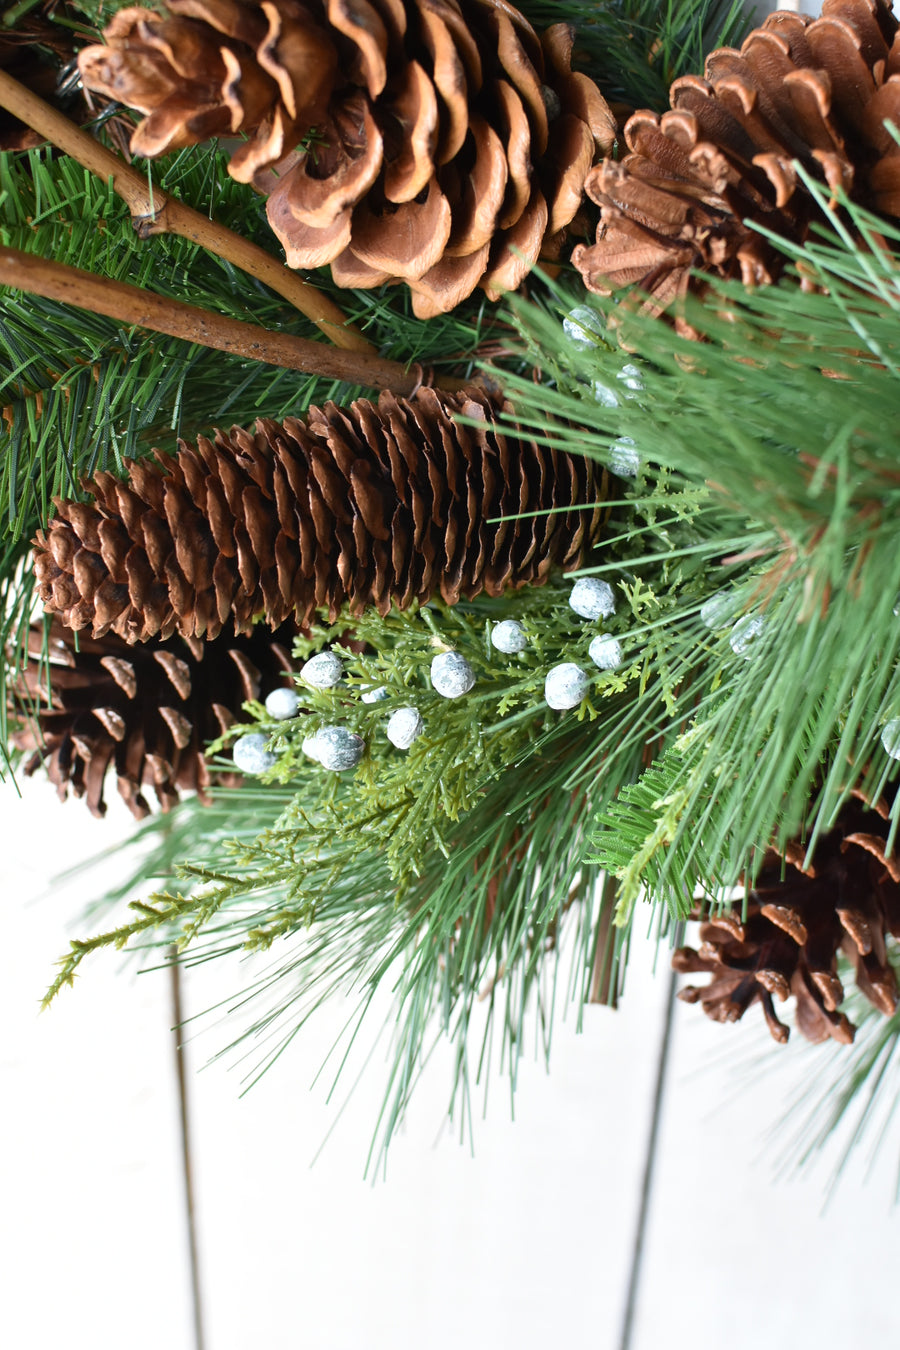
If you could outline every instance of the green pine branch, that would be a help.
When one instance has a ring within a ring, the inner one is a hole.
[[[721,46],[739,46],[751,26],[741,0],[636,0],[569,0],[524,0],[519,6],[538,30],[564,20],[576,28],[576,58],[580,58],[582,68],[592,75],[608,100],[624,102],[628,107],[665,111],[669,105],[669,87],[674,80],[685,74],[702,74],[706,55]]]
[[[895,611],[900,590],[900,462],[885,429],[893,424],[897,405],[900,266],[875,233],[897,247],[898,232],[845,201],[843,218],[823,210],[822,230],[794,254],[805,273],[828,285],[823,293],[802,292],[793,281],[755,292],[719,282],[687,311],[706,341],[702,346],[678,338],[668,326],[610,302],[582,310],[581,326],[526,306],[517,306],[530,342],[556,388],[536,390],[508,376],[520,419],[545,427],[548,411],[569,425],[552,436],[563,447],[588,434],[587,452],[611,464],[627,445],[649,481],[661,469],[712,489],[712,529],[706,541],[706,600],[684,616],[674,667],[683,683],[676,714],[660,729],[662,747],[677,738],[676,751],[649,771],[644,785],[623,794],[602,820],[595,856],[625,882],[624,909],[644,884],[652,897],[685,913],[695,892],[728,887],[753,871],[767,845],[805,832],[811,849],[856,783],[876,794],[897,771],[881,737],[900,709],[900,630]],[[558,294],[557,310],[573,312],[573,299]]]

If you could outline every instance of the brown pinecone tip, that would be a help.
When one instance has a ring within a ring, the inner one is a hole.
[[[853,1041],[855,1028],[840,1008],[845,996],[836,961],[840,950],[853,967],[856,987],[880,1013],[891,1016],[898,1006],[898,983],[887,953],[888,940],[900,938],[900,859],[885,852],[891,822],[885,801],[869,806],[859,792],[843,807],[836,827],[819,842],[812,865],[805,866],[805,851],[797,845],[786,848],[783,858],[774,851],[768,854],[742,920],[739,912],[708,916],[700,921],[700,948],[684,947],[673,953],[672,966],[681,973],[708,973],[712,977],[706,986],[686,986],[678,996],[688,1003],[699,1003],[714,1021],[736,1021],[757,1002],[774,1039],[784,1044],[790,1031],[776,1016],[774,1001],[794,996],[796,1027],[807,1040],[818,1043],[830,1038],[842,1043]]]
[[[448,311],[479,286],[493,299],[517,286],[539,256],[553,259],[582,201],[584,180],[599,153],[608,153],[615,137],[615,118],[591,79],[571,69],[573,31],[556,23],[541,37],[507,0],[315,0],[236,4],[231,0],[169,0],[165,16],[134,7],[116,13],[104,32],[105,46],[87,46],[78,57],[84,85],[146,114],[131,140],[134,154],[152,156],[216,136],[245,138],[230,160],[230,174],[268,194],[267,216],[292,268],[330,266],[338,286],[369,287],[397,279],[412,287],[414,312],[422,318]]]
[[[786,259],[755,227],[802,244],[819,211],[796,171],[795,162],[832,191],[843,190],[855,201],[880,215],[900,216],[900,151],[884,124],[887,119],[900,126],[900,41],[897,22],[885,0],[825,0],[820,18],[778,11],[750,34],[739,51],[724,48],[708,56],[704,78],[684,76],[670,87],[671,110],[665,113],[637,112],[623,132],[629,154],[619,162],[604,161],[587,176],[586,191],[602,211],[595,245],[576,247],[572,256],[589,289],[604,295],[633,283],[648,293],[647,309],[658,314],[689,290],[703,290],[703,274],[742,279],[749,287],[778,280]],[[680,318],[677,325],[687,336],[697,336]]]
[[[543,582],[554,567],[568,571],[581,565],[603,522],[608,476],[592,461],[547,449],[500,429],[490,402],[479,389],[452,396],[423,388],[410,400],[383,393],[377,406],[363,399],[344,410],[332,404],[310,410],[306,420],[259,421],[254,433],[238,428],[179,448],[178,454],[129,463],[127,483],[101,472],[90,485],[92,502],[57,502],[58,514],[35,541],[34,568],[41,600],[72,629],[89,629],[97,639],[111,630],[130,642],[174,635],[215,638],[226,626],[247,633],[260,615],[273,627],[290,620],[304,627],[322,610],[333,621],[345,605],[353,615],[373,605],[383,614],[439,594],[446,602]]]
[[[224,733],[240,714],[244,701],[261,697],[285,682],[294,668],[291,652],[297,627],[291,623],[274,633],[258,627],[249,635],[224,634],[212,643],[189,637],[134,648],[112,633],[97,639],[82,633],[77,644],[73,632],[54,619],[45,643],[43,622],[34,622],[29,630],[27,660],[8,683],[8,712],[20,729],[12,734],[16,749],[31,754],[23,769],[29,777],[43,765],[62,800],[70,793],[84,798],[92,814],[102,816],[106,811],[104,792],[108,777],[115,775],[117,790],[137,820],[151,811],[145,791],[151,788],[161,811],[169,811],[180,799],[181,791],[194,791],[206,802],[210,786],[237,786],[240,774],[210,769],[204,746]]]

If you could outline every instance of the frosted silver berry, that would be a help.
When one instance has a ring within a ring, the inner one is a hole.
[[[574,663],[562,663],[553,667],[547,674],[545,681],[545,699],[550,708],[557,710],[567,710],[578,706],[588,692],[590,685],[590,679],[586,672]]]
[[[602,634],[595,637],[592,641],[589,648],[589,656],[594,665],[601,669],[608,670],[616,669],[623,664],[623,651],[620,641],[608,634]]]
[[[754,654],[754,648],[765,626],[763,617],[747,615],[738,620],[734,625],[729,636],[729,642],[735,654],[741,656],[748,661]]]
[[[265,700],[265,707],[269,716],[277,720],[286,720],[295,717],[299,708],[300,700],[295,688],[279,687],[269,693]]]
[[[338,772],[355,768],[360,762],[365,752],[365,742],[359,735],[342,726],[334,725],[320,728],[315,738],[315,756],[324,768]]]
[[[277,762],[277,755],[266,748],[267,737],[262,733],[252,732],[239,737],[232,745],[232,755],[235,766],[243,773],[254,775],[262,774]]]
[[[615,596],[612,588],[607,582],[594,577],[581,577],[574,583],[569,599],[569,606],[584,619],[594,620],[611,616],[615,611]]]
[[[881,734],[882,745],[890,758],[900,761],[900,718],[893,718],[884,725]]]
[[[636,476],[641,466],[641,461],[633,438],[622,436],[611,443],[609,453],[609,467],[612,472],[620,477],[632,478]]]
[[[518,654],[528,646],[528,639],[522,625],[514,620],[510,619],[499,622],[492,627],[490,637],[492,645],[499,651],[508,654]]]
[[[409,748],[424,729],[423,719],[415,707],[403,707],[396,710],[391,716],[387,724],[386,733],[388,739],[396,748],[404,750]]]
[[[337,655],[330,651],[323,651],[315,655],[305,662],[300,671],[301,676],[304,681],[313,687],[322,689],[334,687],[342,678],[344,671],[343,664]]]
[[[455,651],[449,651],[438,654],[432,661],[430,671],[431,683],[436,692],[445,698],[454,699],[463,696],[473,688],[475,683],[475,676],[472,666],[461,654]]]
[[[564,333],[573,346],[582,349],[594,348],[598,345],[597,338],[602,338],[605,326],[603,318],[597,311],[586,306],[576,306],[564,318],[562,324]]]
[[[319,763],[319,757],[316,734],[304,738],[301,744],[301,750],[307,757]]]
[[[705,626],[711,630],[727,627],[733,622],[737,604],[734,593],[722,590],[717,592],[704,602],[700,609],[700,617]]]

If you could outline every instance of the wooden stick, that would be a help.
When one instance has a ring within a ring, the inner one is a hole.
[[[266,251],[148,183],[147,178],[5,72],[0,69],[0,105],[98,177],[111,181],[114,189],[128,207],[138,237],[145,239],[156,233],[172,233],[200,245],[263,282],[318,325],[322,332],[337,346],[352,351],[374,354],[375,348],[348,321],[333,302]]]
[[[347,352],[289,334],[270,331],[253,324],[236,320],[111,279],[10,248],[0,247],[0,284],[111,317],[124,324],[138,326],[265,363],[407,395],[421,384],[421,369],[362,352]],[[439,389],[457,391],[472,381],[448,379],[436,382]]]

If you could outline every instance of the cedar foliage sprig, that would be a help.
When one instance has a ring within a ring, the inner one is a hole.
[[[600,898],[594,872],[582,865],[594,812],[639,771],[642,743],[622,735],[625,713],[640,688],[650,714],[662,719],[672,699],[669,617],[703,590],[689,551],[704,494],[669,487],[618,503],[622,523],[603,550],[617,571],[618,612],[604,627],[622,640],[627,662],[619,671],[597,672],[591,695],[578,713],[554,713],[542,701],[547,667],[568,658],[590,668],[586,650],[598,627],[579,620],[568,606],[569,578],[528,593],[378,616],[374,611],[321,626],[297,644],[300,658],[329,645],[342,651],[346,676],[335,690],[302,690],[303,709],[291,723],[272,722],[261,703],[246,705],[250,720],[234,732],[261,727],[280,757],[268,777],[293,794],[276,821],[256,835],[198,850],[178,868],[185,884],[142,901],[135,920],[71,948],[48,998],[72,980],[84,957],[101,946],[160,940],[177,941],[187,962],[229,954],[239,942],[249,951],[291,949],[271,976],[240,999],[251,1022],[236,1033],[231,1049],[252,1045],[264,1026],[274,1039],[256,1055],[260,1073],[297,1031],[307,1009],[338,988],[367,1002],[400,962],[397,1033],[380,1140],[385,1147],[400,1120],[432,1035],[443,1030],[457,1045],[458,1101],[467,1101],[471,1088],[464,1036],[481,992],[496,1009],[511,1077],[522,1049],[527,992],[553,980],[560,929],[567,923],[576,935],[569,996],[583,1003],[594,981]],[[331,775],[304,756],[302,744],[319,726],[338,722],[365,735],[370,751],[355,774]],[[427,674],[435,652],[452,647],[475,666],[478,684],[467,698],[448,703],[431,690]],[[413,703],[421,710],[427,729],[407,752],[398,752],[383,737],[391,709]],[[533,640],[527,655],[504,657],[488,641],[492,622],[517,616]],[[647,579],[629,561],[649,517],[662,550],[673,557]],[[364,704],[360,691],[373,685],[389,691],[385,702]],[[553,1002],[541,1002],[540,1018],[550,1027]],[[617,955],[627,946],[627,933],[612,939]],[[244,824],[240,792],[230,800]]]

